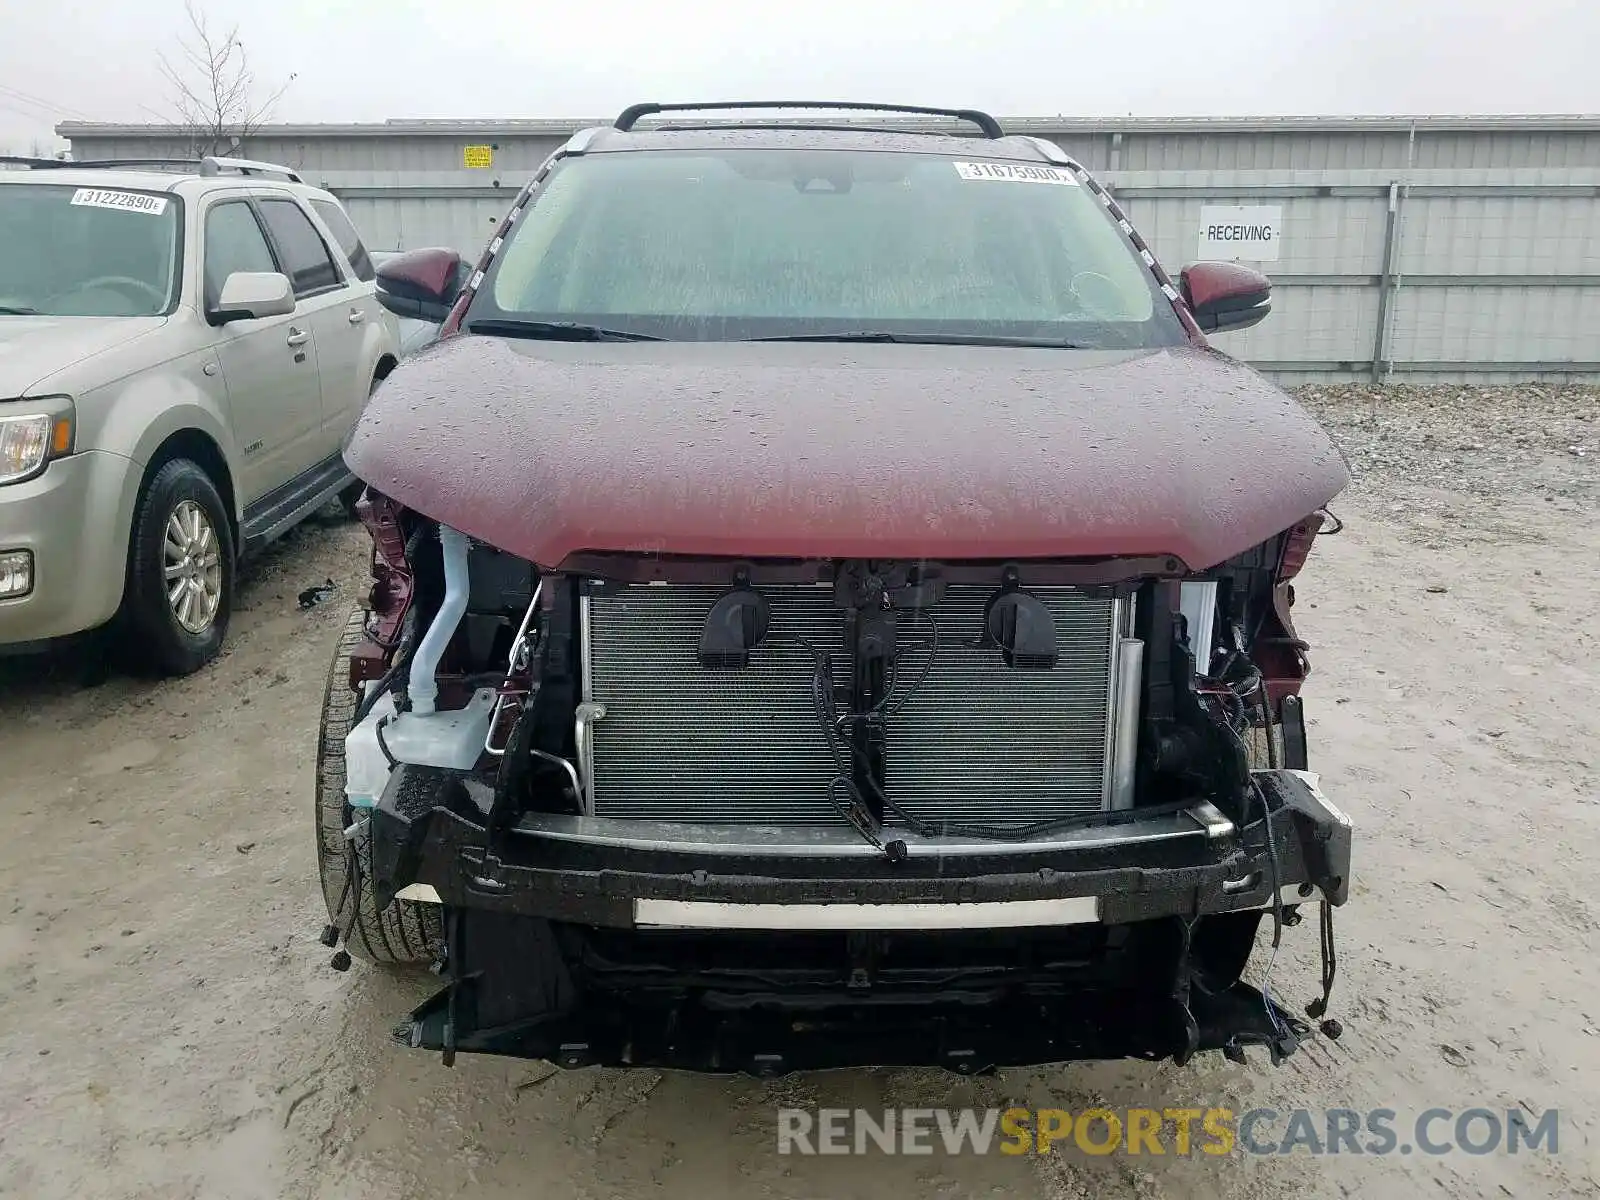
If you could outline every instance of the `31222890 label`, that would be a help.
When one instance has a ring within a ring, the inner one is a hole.
[[[168,200],[164,197],[141,193],[89,188],[78,188],[70,200],[71,205],[107,208],[158,216],[166,211]]]

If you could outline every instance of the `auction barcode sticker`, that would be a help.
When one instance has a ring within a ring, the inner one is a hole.
[[[147,194],[88,188],[78,188],[70,200],[71,205],[108,208],[159,216],[165,212],[168,201],[163,197]]]
[[[996,162],[957,162],[953,164],[960,178],[969,181],[1001,181],[1076,186],[1079,180],[1069,170],[1042,165]]]

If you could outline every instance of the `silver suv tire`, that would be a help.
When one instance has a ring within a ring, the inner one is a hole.
[[[220,651],[231,615],[235,575],[233,537],[227,514],[216,488],[204,470],[191,460],[179,458],[165,463],[145,485],[135,511],[120,624],[126,647],[139,663],[163,675],[189,675],[212,660]]]

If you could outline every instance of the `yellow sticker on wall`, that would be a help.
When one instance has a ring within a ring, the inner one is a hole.
[[[491,144],[466,145],[463,150],[463,163],[466,168],[488,168],[493,166],[494,149]]]

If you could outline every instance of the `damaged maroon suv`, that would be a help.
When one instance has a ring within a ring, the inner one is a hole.
[[[320,738],[319,847],[333,941],[370,960],[432,962],[444,986],[396,1030],[409,1046],[603,1064],[767,1073],[841,1065],[942,1065],[957,1071],[1103,1057],[1175,1058],[1262,1045],[1277,1062],[1312,1031],[1259,974],[1267,949],[1313,914],[1321,928],[1322,1016],[1334,969],[1331,909],[1347,899],[1352,828],[1309,771],[1300,689],[1309,664],[1291,621],[1295,579],[1348,472],[1326,434],[1280,389],[1206,344],[1205,332],[1251,326],[1268,312],[1268,280],[1234,264],[1196,264],[1174,286],[1107,192],[1054,143],[1005,133],[986,113],[900,108],[880,127],[773,116],[763,104],[637,107],[566,142],[528,182],[475,266],[444,250],[412,250],[379,271],[380,298],[396,314],[441,323],[439,342],[397,369],[372,398],[346,449],[374,546],[370,610],[353,614],[334,664]]]

